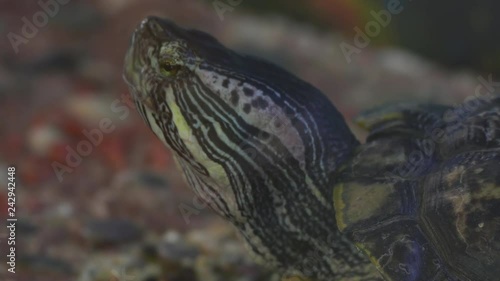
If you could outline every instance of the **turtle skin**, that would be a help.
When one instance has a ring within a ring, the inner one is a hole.
[[[386,280],[402,281],[456,280],[467,281],[489,281],[500,280],[500,97],[490,99],[479,98],[474,100],[474,105],[464,104],[456,108],[442,106],[401,104],[378,109],[363,115],[356,121],[370,132],[366,143],[358,147],[354,155],[338,172],[334,189],[334,203],[339,230],[347,234],[378,268]]]

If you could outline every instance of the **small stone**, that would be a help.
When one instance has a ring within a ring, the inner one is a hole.
[[[97,246],[103,245],[127,243],[135,240],[139,240],[142,236],[142,230],[135,224],[131,222],[126,220],[116,219],[107,219],[105,220],[98,220],[92,221],[87,224],[83,232],[83,236]]]
[[[54,126],[49,124],[45,124],[40,126],[36,126],[32,128],[28,131],[28,143],[31,151],[40,156],[44,156],[48,155],[51,151],[53,147],[62,142],[64,138],[63,134]]]
[[[30,235],[36,233],[38,230],[37,226],[35,225],[27,219],[26,218],[22,218],[21,220],[20,218],[16,224],[16,230],[18,230],[21,236],[22,235]]]
[[[151,172],[145,171],[138,174],[138,178],[139,182],[147,186],[154,188],[164,188],[168,187],[168,183],[166,179],[162,176],[158,174]]]
[[[134,255],[130,255],[130,251],[127,251],[127,253],[106,255],[99,255],[93,256],[80,272],[78,281],[103,281],[126,280],[145,281],[160,280],[161,270],[157,265],[138,260]]]
[[[26,271],[37,272],[41,274],[58,274],[69,275],[73,273],[74,271],[71,265],[62,260],[55,258],[43,255],[27,255],[29,256],[20,255],[19,259],[19,263]]]
[[[158,253],[158,257],[162,260],[167,263],[180,263],[186,265],[193,264],[195,260],[201,252],[194,246],[190,245],[183,240],[179,233],[171,231],[167,233],[162,241],[157,248]]]

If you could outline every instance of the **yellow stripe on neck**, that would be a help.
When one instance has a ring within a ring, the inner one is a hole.
[[[177,104],[173,102],[168,102],[169,107],[171,110],[173,117],[172,121],[173,121],[178,131],[179,136],[186,147],[190,152],[193,158],[199,163],[207,169],[209,173],[211,178],[215,179],[215,182],[224,184],[225,186],[229,186],[229,182],[226,174],[223,167],[210,159],[200,146],[192,130],[188,124],[181,111]]]

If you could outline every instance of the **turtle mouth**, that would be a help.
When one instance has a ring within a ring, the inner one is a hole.
[[[148,38],[143,35],[148,29],[144,19],[133,33],[130,42],[130,44],[125,56],[123,78],[125,82],[128,86],[133,97],[136,101],[147,99],[143,94],[148,92],[145,91],[147,83],[146,83],[146,75],[148,59],[145,55],[145,50],[154,46]]]
[[[145,106],[150,110],[156,112],[155,101],[155,96],[159,93],[161,88],[172,87],[174,80],[161,75],[158,65],[160,49],[164,41],[168,42],[169,38],[166,38],[165,34],[158,22],[159,19],[155,17],[147,17],[137,26],[130,39],[130,44],[125,56],[124,63],[123,79],[128,86],[131,94],[137,106]]]

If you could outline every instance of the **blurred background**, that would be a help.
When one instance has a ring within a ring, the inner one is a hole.
[[[7,273],[7,229],[0,229],[0,280],[280,280],[276,276],[251,261],[231,228],[211,212],[185,185],[167,150],[145,126],[130,102],[127,89],[121,77],[123,60],[131,32],[147,14],[167,17],[184,26],[210,32],[224,44],[238,51],[263,57],[285,68],[322,90],[345,116],[354,132],[361,140],[365,134],[349,121],[360,112],[383,103],[402,101],[428,101],[457,105],[481,87],[482,91],[494,91],[495,82],[500,72],[500,38],[497,34],[500,26],[500,1],[362,0],[259,1],[253,0],[38,0],[0,0],[0,187],[0,219],[7,219],[7,166],[16,166],[16,274]],[[108,124],[106,131],[100,130],[102,121]]]

